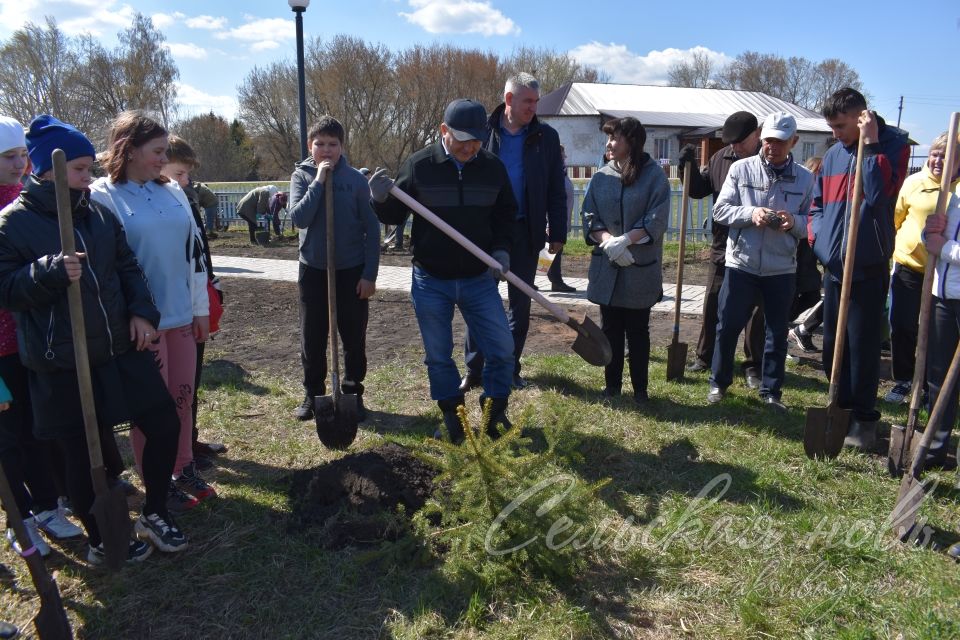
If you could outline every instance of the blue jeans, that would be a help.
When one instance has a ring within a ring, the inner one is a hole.
[[[514,374],[519,375],[521,370],[520,359],[523,352],[530,324],[531,298],[514,286],[508,284],[508,321],[513,340]],[[531,253],[529,231],[526,221],[519,221],[514,226],[515,234],[510,253],[510,271],[527,284],[532,286],[535,278],[540,247]],[[468,373],[473,378],[478,377],[484,365],[485,350],[472,336],[472,330],[469,326],[465,338],[465,361]]]
[[[432,399],[438,401],[463,396],[459,390],[460,375],[453,358],[453,340],[452,327],[454,307],[459,309],[472,336],[486,357],[482,372],[482,379],[485,397],[506,398],[510,395],[514,363],[513,350],[514,344],[497,286],[497,282],[487,273],[472,278],[454,279],[441,279],[434,277],[418,266],[413,267],[411,295],[424,346]]]
[[[713,355],[711,384],[725,390],[733,381],[733,365],[738,338],[752,314],[758,298],[762,299],[765,321],[765,340],[760,391],[761,396],[768,395],[780,398],[785,372],[785,361],[787,352],[788,316],[793,297],[796,277],[793,273],[774,276],[761,276],[750,274],[739,269],[727,267],[725,271],[724,281],[720,291],[716,343]]]

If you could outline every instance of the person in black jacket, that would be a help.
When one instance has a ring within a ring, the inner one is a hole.
[[[32,123],[26,140],[35,171],[17,202],[11,204],[0,219],[0,306],[15,313],[20,356],[28,370],[36,437],[55,440],[66,461],[68,495],[89,537],[88,562],[99,565],[104,559],[100,530],[90,510],[94,498],[77,377],[67,287],[76,282],[80,287],[97,418],[102,440],[112,437],[112,426],[134,418],[147,437],[141,472],[146,491],[142,514],[135,525],[137,536],[168,552],[186,548],[187,540],[166,511],[167,490],[176,455],[179,424],[175,407],[148,347],[160,318],[142,271],[114,214],[88,198],[95,148],[78,130],[49,116],[40,116]],[[51,151],[57,147],[65,150],[77,252],[76,256],[64,256],[61,250],[55,190],[52,180]],[[146,559],[153,547],[135,539],[130,543],[129,561]]]
[[[553,128],[537,119],[536,109],[540,94],[538,81],[530,74],[520,73],[507,79],[504,94],[504,102],[494,110],[488,121],[484,148],[498,157],[505,165],[518,206],[513,227],[510,251],[511,269],[520,279],[533,286],[539,253],[544,247],[549,226],[549,253],[556,254],[561,250],[567,235],[567,199],[564,180],[565,172],[558,134]],[[521,357],[529,328],[531,298],[516,288],[508,285],[509,312],[508,319],[514,342],[514,362],[513,388],[523,388],[528,384],[521,376]],[[468,329],[465,340],[465,357],[467,372],[459,387],[463,393],[480,384],[485,354]]]
[[[510,427],[505,415],[514,367],[513,341],[495,280],[511,268],[509,249],[517,206],[504,165],[491,153],[480,148],[485,131],[486,112],[479,102],[461,99],[449,103],[440,126],[441,140],[413,154],[402,164],[395,185],[417,200],[500,263],[501,269],[488,272],[488,266],[420,216],[413,217],[411,240],[414,267],[411,295],[423,342],[432,398],[438,402],[451,440],[458,443],[464,436],[456,410],[464,404],[464,394],[459,388],[460,376],[453,358],[452,324],[454,307],[458,307],[468,327],[487,357],[482,374],[484,390],[481,407],[487,398],[493,400],[487,432],[492,437],[499,435],[498,426]],[[376,214],[383,224],[397,224],[409,213],[408,207],[388,194],[393,184],[385,169],[378,169],[369,181]]]
[[[712,155],[706,169],[695,171],[690,177],[690,197],[697,200],[712,194],[715,203],[723,185],[730,167],[736,160],[756,155],[760,147],[760,130],[756,117],[749,112],[741,111],[733,114],[726,119],[722,129],[722,141],[726,146]],[[711,215],[711,250],[707,273],[701,329],[696,350],[696,359],[686,367],[688,371],[710,371],[716,337],[719,302],[719,293],[725,276],[725,254],[729,227],[718,222]],[[763,311],[759,301],[746,327],[743,349],[745,358],[742,366],[748,387],[759,390],[760,372],[764,348],[765,336]],[[695,147],[688,145],[681,150],[679,159],[681,180],[688,161],[694,161]]]

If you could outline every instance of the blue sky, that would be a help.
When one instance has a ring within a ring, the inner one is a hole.
[[[950,111],[960,109],[960,76],[954,61],[960,59],[960,3],[955,0],[917,0],[908,3],[879,0],[861,5],[823,0],[792,3],[746,0],[736,3],[696,0],[675,1],[623,0],[589,3],[560,0],[545,2],[504,2],[500,0],[365,0],[361,2],[313,0],[304,17],[306,35],[326,38],[342,33],[380,42],[396,50],[417,43],[441,42],[506,53],[518,46],[543,46],[572,53],[577,59],[605,70],[614,82],[665,84],[668,66],[699,46],[720,62],[747,50],[803,56],[816,61],[833,56],[844,60],[859,72],[876,108],[889,122],[896,122],[899,97],[904,96],[903,126],[924,146],[946,127]],[[135,10],[150,16],[164,33],[181,73],[181,98],[187,113],[214,110],[231,117],[236,111],[235,90],[253,66],[295,56],[294,19],[286,0],[135,0],[0,0],[0,37],[4,38],[28,20],[39,22],[51,14],[70,35],[89,31],[110,47]]]

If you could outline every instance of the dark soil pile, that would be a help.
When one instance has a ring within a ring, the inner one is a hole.
[[[329,548],[374,545],[384,540],[396,540],[405,533],[407,519],[424,505],[433,490],[438,470],[416,457],[406,448],[394,443],[388,443],[369,450],[349,455],[311,470],[302,471],[294,475],[291,490],[291,501],[294,506],[290,529],[301,530],[315,528],[320,532],[323,545]]]

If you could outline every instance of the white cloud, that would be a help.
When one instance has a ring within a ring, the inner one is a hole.
[[[280,47],[280,44],[274,41],[270,40],[256,42],[249,47],[253,51],[257,52],[275,49]]]
[[[494,8],[489,1],[465,0],[408,0],[411,8],[416,9],[411,13],[399,12],[406,20],[421,27],[429,33],[477,33],[487,36],[519,35],[520,27],[500,11]]]
[[[271,41],[275,43],[279,40],[295,39],[295,21],[278,18],[260,19],[250,16],[245,16],[246,23],[238,27],[216,33],[214,37],[221,40],[238,40],[248,42],[262,42]]]
[[[113,7],[113,2],[102,3],[102,1],[94,11],[86,15],[62,21],[58,24],[64,32],[70,35],[77,35],[83,33],[87,33],[98,37],[103,35],[104,28],[109,27],[113,31],[125,28],[131,24],[135,11],[130,5],[125,4],[118,8]]]
[[[175,12],[172,14],[156,13],[151,15],[151,19],[155,28],[162,29],[171,26],[180,20],[186,17],[182,12]]]
[[[207,15],[201,15],[186,20],[185,23],[189,28],[198,29],[216,30],[223,29],[226,27],[228,21],[226,17],[215,17]]]
[[[190,85],[182,83],[177,83],[178,97],[180,104],[181,115],[187,116],[205,113],[214,112],[221,115],[229,121],[235,118],[238,111],[238,104],[234,96],[217,96],[206,93]]]
[[[594,41],[574,48],[568,53],[575,59],[582,64],[607,72],[613,82],[640,84],[667,85],[668,79],[668,70],[673,64],[684,61],[690,61],[694,53],[705,54],[717,68],[731,62],[732,58],[721,52],[717,52],[701,46],[683,50],[670,48],[659,51],[655,50],[643,55],[630,51],[625,45],[613,43],[606,44]]]
[[[184,58],[200,60],[207,58],[208,54],[204,48],[192,43],[164,43],[164,47],[168,49],[175,58]]]

